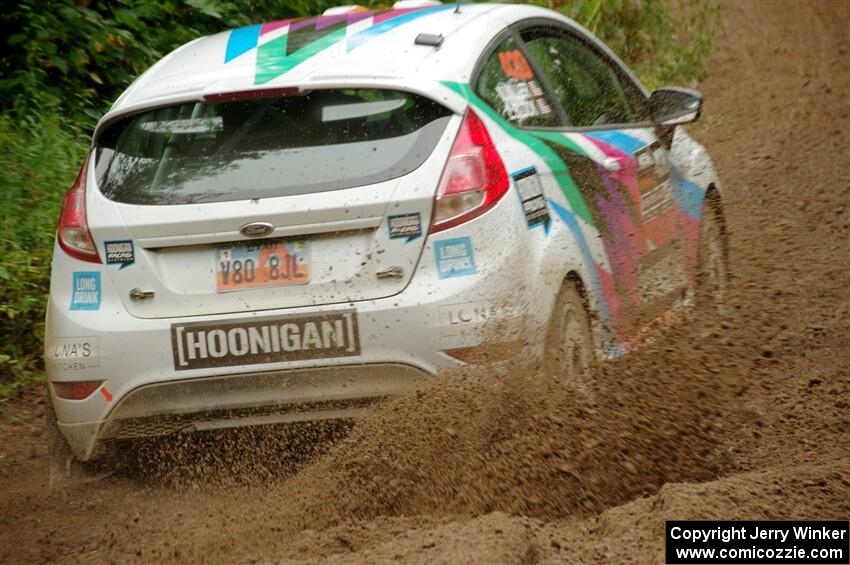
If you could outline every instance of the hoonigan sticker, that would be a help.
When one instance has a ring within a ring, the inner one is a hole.
[[[388,217],[389,235],[390,239],[406,239],[406,243],[414,240],[422,235],[421,216],[418,212],[416,213],[393,215]]]
[[[134,264],[135,260],[134,253],[134,243],[130,240],[122,241],[108,241],[104,243],[105,250],[106,264],[116,264],[120,265],[119,270]]]
[[[177,371],[196,369],[343,357],[360,355],[360,342],[357,316],[355,310],[344,310],[308,316],[291,315],[223,322],[205,322],[171,325],[171,332],[174,366]]]

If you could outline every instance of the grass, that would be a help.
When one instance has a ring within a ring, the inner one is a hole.
[[[40,378],[42,342],[47,291],[49,287],[50,263],[57,220],[64,194],[72,183],[87,149],[77,134],[64,128],[61,120],[54,116],[32,116],[31,120],[20,122],[6,116],[0,116],[0,194],[3,202],[0,220],[0,398],[14,394],[29,381]]]

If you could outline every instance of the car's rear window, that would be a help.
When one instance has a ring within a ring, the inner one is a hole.
[[[403,176],[420,166],[433,151],[452,113],[432,100],[406,92],[368,89],[314,90],[299,95],[216,103],[195,102],[165,107],[134,115],[110,126],[97,140],[97,175],[101,192],[112,200],[129,204],[164,205],[228,201],[315,193],[372,184]]]

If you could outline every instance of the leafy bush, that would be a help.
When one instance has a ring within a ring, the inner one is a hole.
[[[0,15],[0,33],[7,43],[0,64],[0,112],[12,110],[33,112],[33,101],[39,114],[55,108],[79,127],[90,128],[122,90],[152,63],[177,46],[199,36],[260,21],[315,14],[336,3],[332,0],[124,0],[112,2],[87,0],[22,0],[16,7]],[[710,48],[713,8],[705,4],[696,5],[679,0],[674,5],[668,0],[533,0],[540,4],[559,10],[583,24],[599,36],[638,71],[651,86],[667,81],[690,82],[699,74],[701,61]],[[684,30],[689,41],[679,41]]]
[[[704,2],[698,3],[686,0],[557,0],[550,2],[535,0],[538,4],[558,10],[586,27],[604,42],[633,69],[649,89],[668,84],[691,86],[703,75],[705,60],[711,49],[717,24],[718,6]]]
[[[259,21],[306,15],[322,11],[333,0],[247,0],[235,1],[213,0],[124,0],[112,2],[85,0],[22,0],[15,8],[0,15],[0,32],[7,43],[0,60],[0,111],[32,112],[31,95],[37,94],[38,110],[56,109],[76,124],[90,128],[126,86],[154,62],[176,47],[197,37]]]
[[[175,47],[198,36],[250,23],[320,13],[336,0],[23,0],[0,13],[0,36],[6,45],[0,54],[0,195],[4,199],[0,219],[0,397],[11,394],[41,369],[41,346],[54,233],[62,200],[81,163],[93,125],[122,90],[147,67]],[[532,0],[562,12],[588,27],[634,68],[649,88],[665,83],[690,84],[700,77],[703,62],[711,46],[716,13],[709,5],[676,0]]]
[[[0,192],[3,198],[0,219],[0,368],[0,397],[21,379],[39,368],[46,294],[49,285],[50,265],[55,229],[62,200],[80,165],[86,148],[58,119],[34,115],[31,120],[19,123],[6,116],[0,116]]]

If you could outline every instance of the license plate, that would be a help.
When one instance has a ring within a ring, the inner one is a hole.
[[[310,279],[311,267],[309,241],[269,240],[261,242],[222,246],[217,249],[216,266],[216,291],[221,292],[275,286],[307,284]]]

